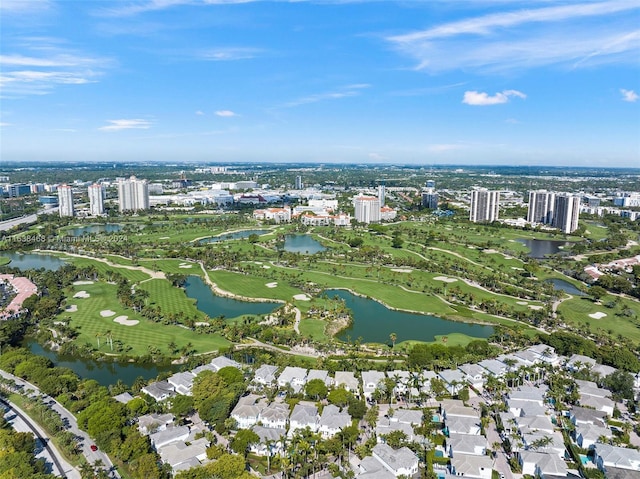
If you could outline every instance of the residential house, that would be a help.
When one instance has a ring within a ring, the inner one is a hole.
[[[124,392],[124,393],[114,396],[113,398],[117,401],[123,404],[126,404],[135,398],[128,392]]]
[[[609,445],[609,444],[596,443],[593,448],[594,450],[594,461],[597,467],[609,477],[610,469],[621,469],[629,471],[635,471],[640,472],[640,451],[632,449]]]
[[[553,477],[567,477],[568,471],[565,461],[554,454],[549,454],[532,451],[521,451],[518,455],[518,459],[522,469],[522,473],[543,479]]]
[[[481,435],[481,428],[480,419],[476,417],[449,416],[445,421],[446,431],[450,434]]]
[[[478,391],[482,391],[484,386],[485,380],[486,370],[477,364],[468,363],[460,366],[457,368],[465,375],[465,381]]]
[[[289,419],[289,429],[288,434],[291,438],[296,430],[308,428],[313,432],[318,432],[318,424],[319,420],[317,407],[313,403],[300,402],[295,406]]]
[[[548,432],[538,431],[530,431],[522,434],[523,449],[557,455],[560,458],[564,458],[566,450],[564,439],[560,431],[555,431],[550,434]]]
[[[508,369],[507,365],[502,362],[495,359],[488,359],[481,361],[477,364],[485,369],[490,375],[498,377],[502,377],[507,373]]]
[[[470,435],[450,434],[450,436],[446,441],[447,452],[449,457],[454,457],[458,454],[467,454],[479,456],[484,456],[486,453],[487,445],[487,441],[486,437],[479,435]]]
[[[601,411],[609,416],[613,416],[613,412],[615,407],[614,401],[606,397],[602,397],[590,395],[586,395],[581,393],[579,397],[579,401],[580,405],[595,409],[597,411]]]
[[[575,441],[581,448],[588,449],[593,445],[598,442],[601,437],[608,439],[612,439],[613,435],[611,429],[597,425],[589,424],[578,424],[575,429]]]
[[[574,425],[587,424],[597,425],[601,427],[605,427],[607,423],[606,419],[608,415],[604,412],[578,406],[575,406],[571,409],[569,418]]]
[[[278,370],[278,367],[274,365],[268,365],[264,364],[257,369],[254,374],[253,382],[265,386],[273,386],[276,382],[276,374]]]
[[[450,470],[452,475],[475,479],[491,479],[493,470],[493,460],[488,456],[481,456],[466,454],[456,454],[451,460]]]
[[[591,371],[594,376],[599,376],[600,378],[604,378],[616,372],[618,370],[617,369],[607,365],[597,364],[596,365],[592,367]]]
[[[528,401],[537,403],[538,405],[543,406],[545,402],[545,396],[548,388],[544,387],[534,387],[522,386],[517,389],[511,390],[508,394],[508,399],[513,400]]]
[[[540,432],[545,433],[552,434],[554,430],[554,425],[553,425],[549,416],[536,416],[532,417],[516,417],[515,420],[518,428],[521,434],[524,434],[530,432]]]
[[[171,427],[168,427],[160,431],[150,434],[149,438],[151,443],[157,450],[162,447],[168,444],[180,441],[184,441],[188,439],[190,431],[188,426],[175,426]]]
[[[379,461],[385,469],[396,477],[401,475],[412,476],[418,472],[418,458],[415,453],[406,447],[395,450],[386,444],[377,444],[372,451],[373,457]]]
[[[329,371],[312,369],[307,372],[306,383],[314,379],[319,379],[323,381],[328,388],[332,386],[333,380],[329,376]]]
[[[383,436],[391,433],[395,431],[402,431],[407,437],[408,441],[420,441],[421,437],[414,432],[414,427],[422,424],[423,414],[422,410],[396,409],[392,416],[386,415],[377,419],[376,432],[378,442],[385,442]]]
[[[341,431],[342,429],[351,425],[352,420],[346,409],[341,411],[337,406],[329,404],[330,405],[325,406],[319,420],[319,431],[323,438],[327,439],[332,437]]]
[[[207,363],[209,364],[202,365],[195,368],[191,370],[191,372],[194,376],[198,376],[201,373],[205,371],[217,372],[218,369],[213,365],[211,363]]]
[[[540,343],[527,348],[527,351],[534,353],[538,358],[537,362],[547,363],[551,365],[555,366],[559,365],[561,361],[561,357],[556,353],[554,348],[545,344]]]
[[[178,372],[169,377],[167,381],[174,389],[177,394],[191,396],[192,392],[191,391],[193,385],[193,381],[195,377],[194,373],[188,372]]]
[[[286,366],[278,378],[278,386],[282,388],[289,386],[296,392],[300,392],[306,383],[307,371],[305,368]]]
[[[286,435],[286,429],[282,428],[269,428],[258,425],[254,425],[251,429],[257,434],[260,439],[259,443],[251,445],[250,450],[255,454],[261,456],[273,456],[284,453],[283,443],[283,439]]]
[[[395,479],[396,476],[386,469],[379,460],[371,456],[366,456],[360,463],[358,467],[360,472],[356,476],[357,479]]]
[[[238,369],[242,369],[241,364],[234,360],[228,358],[224,356],[220,356],[213,359],[210,363],[216,370],[216,372],[225,367],[234,367]]]
[[[596,365],[596,360],[587,356],[575,354],[570,357],[565,366],[568,370],[573,371],[578,371],[586,367],[590,369]]]
[[[259,414],[258,421],[263,426],[269,428],[282,429],[286,429],[290,411],[288,404],[285,403],[273,402],[261,410]]]
[[[447,419],[451,416],[461,417],[478,418],[480,417],[480,413],[475,409],[469,406],[465,406],[463,402],[459,400],[446,399],[440,402],[440,411],[444,418]]]
[[[141,435],[146,435],[166,429],[174,420],[174,414],[160,414],[153,413],[138,417],[138,429]]]
[[[532,416],[545,416],[547,409],[543,406],[537,402],[518,399],[508,399],[507,403],[509,410],[515,417]]]
[[[240,398],[229,416],[236,421],[238,429],[248,429],[258,422],[260,413],[265,406],[264,404],[259,403],[260,396],[251,394]]]
[[[186,443],[182,440],[168,444],[159,448],[158,452],[163,462],[170,465],[174,473],[201,465],[207,458],[206,452],[210,443],[204,436],[202,438]]]
[[[466,379],[466,375],[461,371],[456,369],[446,369],[439,372],[439,376],[444,382],[447,388],[448,392],[452,395],[456,395],[459,391],[465,387],[467,383]]]
[[[411,387],[411,375],[409,371],[399,370],[395,370],[387,373],[388,377],[394,380],[395,384],[394,391],[394,395],[398,396],[402,395],[402,396],[406,395],[409,391]]]
[[[171,385],[166,381],[160,381],[151,383],[141,389],[142,392],[149,395],[155,400],[159,402],[166,400],[176,395],[176,393],[172,385]]]
[[[351,392],[358,396],[359,396],[359,382],[352,371],[337,371],[335,374],[334,383],[336,387],[344,386],[346,390]]]
[[[385,378],[385,373],[378,371],[362,371],[361,375],[362,379],[363,392],[365,399],[370,400],[374,392],[379,388],[381,383]]]

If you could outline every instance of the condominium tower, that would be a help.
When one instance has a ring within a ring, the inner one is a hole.
[[[578,228],[578,224],[580,204],[580,197],[568,194],[557,194],[555,199],[552,226],[559,229],[566,234],[572,233],[574,231]]]
[[[70,217],[74,216],[73,193],[72,187],[65,184],[58,187],[59,213],[60,217]]]
[[[123,179],[118,182],[118,186],[119,212],[145,210],[149,208],[149,197],[148,184],[147,180],[140,180],[133,176],[128,179]]]
[[[355,197],[353,201],[354,205],[356,222],[364,223],[379,222],[381,218],[380,207],[380,201],[377,197],[360,195]]]
[[[527,219],[528,223],[552,224],[554,213],[556,194],[545,190],[541,190],[537,191],[531,191],[529,194],[529,199]]]
[[[500,191],[492,191],[485,189],[476,189],[471,192],[470,215],[470,221],[475,222],[492,222],[497,220],[498,216],[500,197]]]
[[[90,214],[93,216],[99,216],[104,214],[104,187],[99,184],[95,183],[88,187],[88,194],[90,206]]]

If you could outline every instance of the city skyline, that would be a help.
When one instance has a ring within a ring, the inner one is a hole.
[[[418,2],[331,1],[321,2],[261,2],[246,0],[164,0],[121,2],[31,1],[5,0],[1,6],[0,155],[4,161],[133,161],[270,162],[529,165],[636,167],[640,165],[640,29],[640,4],[631,1],[571,2],[540,1]]]

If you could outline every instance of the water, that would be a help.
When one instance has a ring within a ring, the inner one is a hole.
[[[571,245],[571,243],[566,241],[558,240],[520,239],[519,239],[517,241],[523,244],[530,249],[528,256],[537,259],[543,259],[548,255],[558,254],[563,248]]]
[[[563,291],[569,294],[579,296],[584,296],[585,294],[572,284],[564,280],[560,279],[553,278],[546,281],[554,286],[554,290],[558,290]]]
[[[310,235],[303,234],[301,235],[286,235],[285,238],[284,251],[305,254],[314,254],[325,250],[327,249]]]
[[[64,367],[71,369],[79,376],[84,379],[93,379],[105,387],[115,383],[119,380],[131,387],[136,378],[141,377],[147,380],[157,377],[159,373],[169,371],[175,372],[180,369],[177,365],[138,364],[134,363],[117,363],[97,361],[86,358],[78,358],[74,356],[59,355],[57,352],[46,349],[34,340],[29,340],[22,345],[38,356],[44,356],[51,360],[55,366]]]
[[[435,335],[446,335],[454,333],[460,333],[479,338],[488,338],[494,331],[494,327],[453,321],[432,316],[391,310],[374,300],[357,296],[346,290],[326,290],[325,293],[331,298],[337,296],[345,300],[347,307],[353,312],[353,323],[351,327],[342,331],[339,335],[339,339],[345,340],[349,335],[353,340],[361,336],[364,342],[390,343],[389,335],[394,332],[397,336],[397,342],[412,340],[431,342],[436,340]]]
[[[253,234],[262,235],[269,232],[268,230],[243,230],[238,232],[229,233],[200,240],[200,243],[203,244],[214,243],[222,241],[241,239],[247,238]]]
[[[80,236],[93,234],[108,233],[113,233],[121,231],[124,227],[122,225],[113,223],[109,223],[105,224],[101,224],[78,227],[67,230],[63,233],[72,236]]]
[[[260,315],[270,313],[281,304],[272,302],[255,302],[243,301],[215,295],[207,284],[199,276],[189,275],[184,286],[187,296],[197,300],[197,308],[212,318],[224,315],[225,318],[233,318],[245,315]]]
[[[41,268],[52,271],[56,271],[67,263],[57,257],[47,254],[23,253],[3,252],[1,256],[10,258],[11,262],[6,266],[18,268],[21,270],[36,269]]]

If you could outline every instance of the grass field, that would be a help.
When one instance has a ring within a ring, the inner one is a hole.
[[[137,284],[137,289],[145,290],[149,292],[149,297],[146,302],[150,306],[155,306],[160,308],[164,314],[172,314],[174,315],[182,313],[187,317],[197,320],[203,320],[205,315],[196,308],[196,300],[188,297],[183,289],[175,287],[167,280],[163,279],[152,279],[141,283]]]
[[[305,319],[300,321],[300,331],[303,336],[313,339],[313,340],[322,341],[327,339],[325,333],[325,328],[327,324],[325,321],[317,319]]]
[[[142,271],[136,270],[132,270],[114,265],[110,265],[103,262],[88,258],[81,258],[63,255],[61,255],[61,258],[80,267],[87,267],[94,266],[99,273],[104,274],[109,271],[116,271],[128,280],[133,283],[139,282],[151,278],[148,274]]]
[[[294,301],[292,296],[303,293],[302,291],[289,285],[282,281],[271,281],[268,279],[230,272],[218,270],[208,272],[211,280],[218,285],[221,289],[246,297],[275,299],[285,301]],[[266,284],[277,282],[277,286],[272,288],[267,287]]]
[[[179,349],[190,343],[197,352],[204,352],[216,350],[229,344],[225,339],[217,335],[201,335],[182,327],[171,325],[161,325],[145,319],[131,309],[123,308],[116,297],[117,286],[103,282],[98,282],[94,284],[74,286],[67,291],[67,305],[77,305],[78,310],[74,312],[64,311],[58,315],[57,321],[69,321],[71,326],[79,329],[80,335],[77,340],[82,344],[89,343],[97,348],[100,337],[100,352],[111,353],[111,349],[106,343],[106,333],[110,330],[114,342],[121,341],[125,348],[127,354],[136,355],[143,355],[148,354],[150,345],[165,353],[169,353],[168,343],[174,342]],[[140,322],[134,326],[127,326],[116,323],[112,320],[119,315],[125,315],[130,320],[137,320]],[[79,291],[85,291],[91,296],[88,298],[72,298]],[[102,317],[99,313],[103,310],[110,310],[117,313],[109,317]]]
[[[137,261],[139,265],[146,267],[155,271],[161,271],[167,274],[194,275],[203,276],[203,272],[199,264],[194,262],[190,262],[180,259],[166,258],[168,259],[141,259]]]
[[[4,265],[9,264],[11,260],[7,257],[0,256],[0,266]]]
[[[613,336],[620,336],[640,343],[640,303],[611,295],[607,295],[599,303],[595,303],[589,298],[573,298],[562,303],[558,310],[569,324],[586,327],[592,332],[600,331]],[[607,315],[599,319],[589,316],[589,314],[603,313]]]

